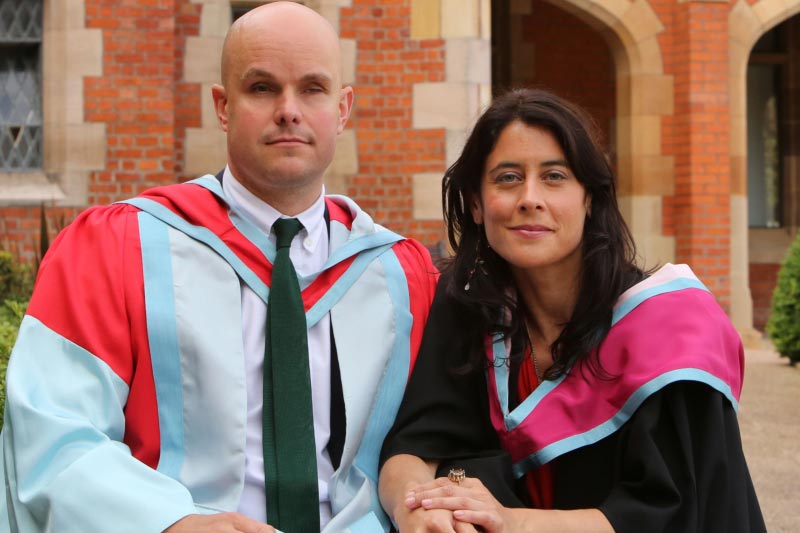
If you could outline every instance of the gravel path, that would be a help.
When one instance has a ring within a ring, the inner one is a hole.
[[[800,365],[793,367],[789,366],[788,359],[779,357],[774,351],[767,349],[747,349],[746,354],[746,366],[744,386],[739,408],[739,420],[745,453],[769,533],[800,533]]]

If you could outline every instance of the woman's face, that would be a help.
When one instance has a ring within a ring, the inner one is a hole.
[[[477,224],[484,224],[488,242],[492,249],[510,264],[513,271],[557,267],[567,276],[580,267],[584,222],[592,201],[569,167],[561,147],[549,130],[514,121],[502,131],[493,150],[487,158],[481,182],[480,201],[472,204],[472,217]]]

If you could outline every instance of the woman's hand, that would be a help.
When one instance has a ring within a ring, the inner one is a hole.
[[[562,533],[614,533],[613,528],[603,513],[597,509],[553,510],[507,508],[501,505],[484,485],[477,478],[466,478],[457,484],[446,478],[437,478],[436,480],[419,485],[407,493],[404,503],[410,510],[423,509],[428,512],[437,511],[451,511],[456,533],[462,531],[457,527],[468,526],[487,533],[518,533],[540,531],[558,531]]]
[[[452,520],[456,527],[468,527],[471,529],[452,529],[458,532],[463,531],[477,531],[476,526],[489,533],[518,532],[524,531],[523,517],[519,510],[503,507],[477,478],[466,478],[457,484],[447,478],[443,477],[415,488],[408,493],[404,504],[413,512],[423,510],[429,513],[445,511],[452,512]],[[402,527],[400,532],[405,533]]]
[[[420,507],[413,509],[398,509],[394,514],[398,527],[399,533],[474,533],[477,531],[474,526],[465,522],[456,521],[453,517],[453,512],[448,510],[438,509],[427,509]]]
[[[408,488],[424,486],[433,481],[437,462],[426,462],[415,456],[400,453],[388,459],[381,470],[379,478],[379,491],[382,505],[398,526],[400,533],[476,533],[476,528],[465,522],[458,522],[454,520],[452,511],[440,509],[427,510],[417,505],[409,505],[416,502]]]

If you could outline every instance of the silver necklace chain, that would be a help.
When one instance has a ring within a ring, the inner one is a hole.
[[[540,372],[534,346],[533,336],[531,330],[528,320],[525,320],[526,330],[528,337],[531,350],[531,357],[534,369],[535,374],[537,379],[540,384],[543,380],[543,373]]]

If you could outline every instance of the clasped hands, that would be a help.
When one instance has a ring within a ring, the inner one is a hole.
[[[479,479],[466,477],[457,484],[445,476],[411,489],[406,495],[402,505],[405,509],[396,509],[395,517],[401,533],[471,533],[479,531],[490,533],[502,533],[521,530],[516,523],[517,510],[504,507],[499,503]]]

